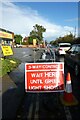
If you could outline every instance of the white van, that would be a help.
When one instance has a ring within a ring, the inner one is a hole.
[[[67,53],[64,51],[66,51],[70,48],[71,44],[69,43],[59,43],[58,46],[59,46],[58,49],[58,53],[59,55],[63,55]]]

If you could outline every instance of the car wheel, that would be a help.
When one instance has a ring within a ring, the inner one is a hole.
[[[78,65],[75,65],[75,70],[74,68],[75,72],[76,77],[77,76],[79,72],[79,70]]]

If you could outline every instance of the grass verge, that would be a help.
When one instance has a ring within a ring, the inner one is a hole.
[[[20,61],[15,58],[9,58],[3,59],[5,58],[0,58],[0,77],[2,77],[6,74],[10,72],[15,68],[19,66],[18,65],[20,64]]]

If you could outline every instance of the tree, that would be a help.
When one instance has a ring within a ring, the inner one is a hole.
[[[34,37],[32,36],[33,37],[29,37],[29,44],[33,44],[33,41]]]
[[[73,45],[75,43],[80,44],[80,37],[79,37],[75,38],[75,40],[73,41]]]
[[[34,27],[33,25],[34,29],[30,32],[30,37],[31,37],[40,41],[44,40],[43,39],[43,32],[47,31],[46,30],[43,26],[37,24],[36,23]]]
[[[55,40],[56,41],[52,41],[49,43],[53,44],[57,44],[61,42],[67,42],[72,43],[74,41],[74,37],[72,33],[71,34],[71,31],[69,35],[65,35],[64,37],[60,37]]]
[[[20,44],[22,41],[22,36],[20,35],[14,35],[15,42],[16,44]]]

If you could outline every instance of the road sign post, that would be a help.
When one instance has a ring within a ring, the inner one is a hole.
[[[36,39],[33,39],[33,43],[34,51],[34,64],[35,62],[35,58],[36,50],[35,52],[36,43]]]
[[[36,54],[35,47],[33,50],[34,50],[34,64],[36,60],[35,55],[36,57]]]

